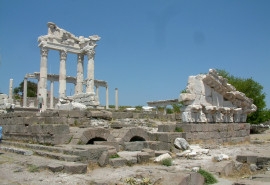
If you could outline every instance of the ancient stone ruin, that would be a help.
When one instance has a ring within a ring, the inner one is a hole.
[[[108,165],[115,167],[146,162],[153,157],[172,152],[179,152],[181,147],[175,147],[175,141],[185,140],[190,143],[217,144],[236,144],[249,142],[250,124],[246,122],[247,115],[257,110],[251,99],[238,91],[214,70],[210,69],[208,73],[189,77],[186,90],[180,94],[179,99],[147,102],[149,106],[165,106],[177,103],[182,103],[181,112],[168,115],[153,111],[140,111],[133,110],[122,112],[118,110],[118,103],[115,110],[101,110],[95,109],[99,106],[98,93],[94,91],[94,86],[108,87],[105,81],[94,80],[94,59],[96,43],[100,38],[96,35],[85,38],[81,36],[77,37],[50,22],[48,22],[48,34],[38,38],[41,54],[40,73],[29,74],[25,76],[25,92],[27,88],[27,78],[38,78],[38,91],[47,103],[47,80],[51,81],[51,91],[53,92],[53,81],[59,81],[59,101],[67,101],[66,92],[66,82],[75,84],[75,95],[69,98],[74,102],[82,104],[89,109],[53,109],[52,96],[50,100],[50,109],[45,105],[42,113],[37,113],[36,109],[30,110],[26,108],[26,93],[25,93],[23,108],[4,114],[0,114],[0,124],[3,128],[3,143],[2,150],[10,150],[8,146],[13,146],[25,148],[31,150],[34,154],[48,157],[68,162],[77,162],[75,167],[76,171],[70,170],[74,163],[63,164],[67,167],[50,167],[56,172],[63,170],[68,173],[86,173],[87,165],[91,162],[96,163],[102,167]],[[58,50],[60,54],[60,70],[59,75],[47,74],[47,58],[49,49]],[[77,66],[77,77],[66,76],[66,58],[68,52],[78,55]],[[0,108],[6,109],[8,103],[12,103],[11,96],[0,95]],[[83,80],[83,60],[85,54],[88,58],[87,78]],[[137,151],[131,156],[123,155],[125,151]],[[117,153],[124,156],[115,159],[109,157]],[[86,92],[83,92],[83,85],[86,85]],[[108,98],[106,98],[106,108],[108,108]]]
[[[199,122],[208,123],[219,123],[246,122],[247,115],[252,112],[256,111],[257,107],[253,104],[253,100],[245,96],[245,94],[236,90],[232,85],[228,83],[226,79],[218,75],[217,71],[210,69],[208,74],[202,74],[195,76],[190,76],[188,80],[188,84],[185,92],[180,94],[179,99],[184,105],[181,109],[182,115],[182,121],[184,122],[201,123]]]
[[[94,61],[96,42],[100,40],[100,37],[96,35],[89,36],[88,38],[81,36],[77,37],[69,32],[63,29],[58,27],[55,23],[48,22],[48,34],[39,37],[38,40],[41,53],[40,72],[38,92],[41,94],[45,102],[47,102],[47,83],[48,77],[47,70],[47,62],[48,52],[50,49],[60,51],[60,60],[59,83],[59,99],[66,97],[66,65],[67,53],[72,53],[77,55],[77,74],[76,81],[75,94],[73,98],[75,102],[82,103],[88,107],[95,107],[99,105],[99,102],[94,91]],[[84,57],[86,54],[88,58],[87,71],[87,77],[84,81],[84,64]],[[83,92],[83,86],[84,82],[86,85],[86,92]],[[42,110],[46,110],[46,103]]]

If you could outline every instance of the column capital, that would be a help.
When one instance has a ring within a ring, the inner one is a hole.
[[[95,52],[93,49],[89,49],[89,51],[88,49],[86,53],[89,59],[92,58],[94,58]]]
[[[67,51],[63,50],[61,50],[60,53],[60,59],[62,60],[66,60],[67,56]]]
[[[42,56],[43,57],[47,57],[48,55],[48,50],[49,52],[48,48],[44,47],[40,47],[40,52]]]

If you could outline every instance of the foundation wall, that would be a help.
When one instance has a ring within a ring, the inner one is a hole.
[[[74,110],[72,111],[50,111],[39,114],[34,112],[16,112],[5,114],[0,114],[0,124],[3,128],[3,139],[6,140],[20,141],[33,143],[53,145],[69,143],[74,135],[71,131],[71,127],[78,129],[92,127],[90,123],[92,119],[101,119],[112,120],[114,113],[103,110],[84,111]],[[206,144],[236,144],[250,141],[250,123],[232,123],[228,124],[224,123],[212,124],[196,124],[176,123],[178,124],[160,125],[158,127],[158,132],[154,133],[151,133],[138,128],[126,128],[116,129],[110,128],[104,129],[104,134],[112,134],[112,137],[118,141],[129,142],[130,138],[126,139],[126,137],[137,136],[141,137],[150,142],[152,147],[159,149],[169,149],[173,147],[174,140],[179,137],[184,138],[191,144],[205,143]],[[138,117],[144,117],[146,114],[128,113],[131,118]],[[126,135],[121,135],[122,131]]]
[[[183,132],[182,136],[190,143],[221,144],[237,144],[241,143],[250,142],[250,124],[248,123],[232,123],[226,124],[228,123],[210,124],[189,124],[177,123],[176,126],[177,130],[181,130]]]

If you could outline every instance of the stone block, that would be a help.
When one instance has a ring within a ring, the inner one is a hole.
[[[158,141],[149,141],[147,142],[148,144],[148,148],[154,150],[158,150],[159,148],[159,146],[160,142]]]
[[[110,160],[109,158],[109,163],[112,167],[117,168],[118,167],[125,166],[127,161],[126,159],[122,158],[111,158]]]
[[[137,154],[137,159],[138,163],[145,163],[149,162],[150,156],[147,152],[141,152]]]
[[[150,157],[155,157],[155,151],[151,149],[146,148],[141,150],[143,152],[147,152],[148,153]]]
[[[194,172],[193,172],[188,175],[190,175],[189,177],[188,184],[193,185],[201,185],[205,184],[205,180],[203,176],[201,174]]]
[[[144,142],[136,141],[138,142],[124,142],[124,146],[123,144],[125,150],[128,151],[141,151],[144,147]]]
[[[256,164],[257,162],[257,156],[247,156],[247,163],[252,164]]]
[[[109,162],[109,155],[108,151],[103,151],[101,155],[98,160],[98,162],[99,166],[103,167],[107,165]]]
[[[247,156],[243,155],[237,155],[236,157],[236,161],[243,163],[246,163],[247,161]]]
[[[86,116],[86,112],[85,111],[77,110],[71,110],[73,111],[69,111],[69,118],[78,118]]]
[[[119,144],[118,142],[114,142],[102,141],[97,141],[93,144],[102,145],[112,146],[115,147],[115,148],[118,153],[119,149],[120,151]]]
[[[165,142],[159,142],[158,146],[158,150],[171,150],[172,147],[174,147],[173,144]]]
[[[77,163],[73,162],[69,162],[71,163],[66,163],[64,164],[64,168],[63,172],[65,173],[74,174],[83,174],[87,172],[87,164],[78,163],[76,162]]]
[[[61,172],[64,168],[65,167],[61,164],[53,163],[49,164],[48,163],[47,167],[49,170],[55,173],[56,172]]]
[[[54,134],[69,134],[70,133],[69,130],[69,126],[68,125],[58,124],[54,124],[53,127]]]
[[[67,110],[60,110],[58,111],[59,117],[67,117],[65,118],[69,117],[69,111]]]
[[[166,142],[168,143],[172,143],[173,145],[174,140],[177,138],[182,138],[182,133],[180,132],[158,132],[160,133],[155,133],[155,136],[151,136],[154,137],[156,141]]]
[[[170,124],[172,125],[158,125],[158,132],[175,132],[176,126],[175,124]]]

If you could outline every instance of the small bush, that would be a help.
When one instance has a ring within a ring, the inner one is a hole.
[[[165,158],[167,159],[163,159],[161,162],[162,165],[167,166],[172,166],[172,159],[170,158]]]
[[[176,127],[175,130],[175,132],[183,132],[183,129],[180,127]]]
[[[197,172],[200,173],[205,179],[205,184],[214,184],[218,182],[216,178],[210,173],[202,169],[201,169]]]
[[[113,154],[109,157],[112,158],[118,158],[121,157],[117,154]]]
[[[39,170],[38,166],[32,165],[31,164],[28,168],[28,171],[31,172],[39,172]]]

